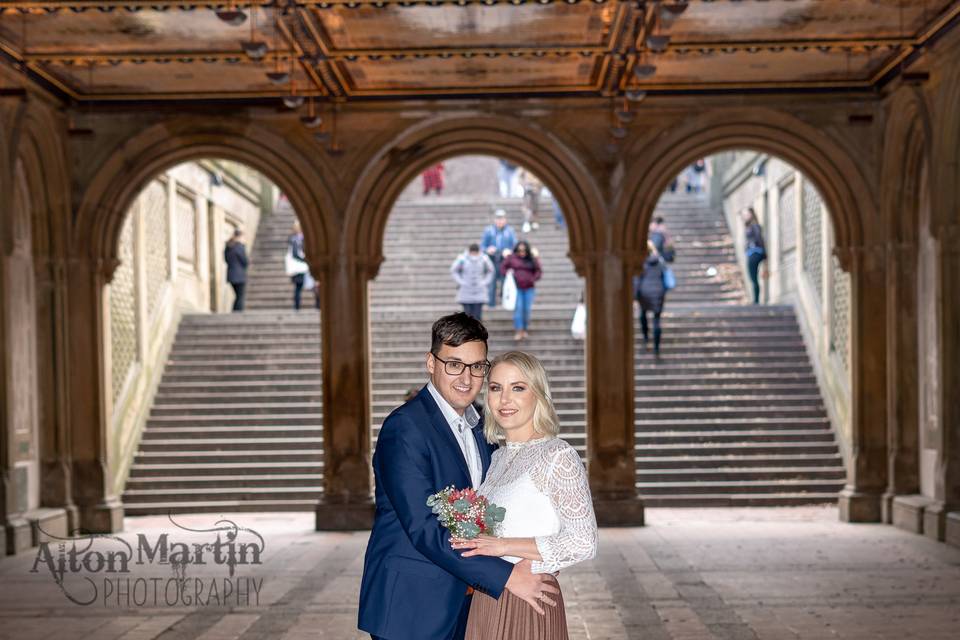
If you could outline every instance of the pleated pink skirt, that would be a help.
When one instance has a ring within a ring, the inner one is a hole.
[[[541,616],[528,604],[505,589],[500,598],[495,599],[478,591],[473,594],[468,620],[465,640],[569,640],[562,593],[550,596],[558,602],[556,606],[543,606],[546,615]],[[559,584],[553,583],[559,590]]]

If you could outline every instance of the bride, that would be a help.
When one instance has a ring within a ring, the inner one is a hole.
[[[500,530],[501,537],[483,536],[470,540],[451,539],[452,548],[465,551],[462,556],[496,556],[515,563],[525,559],[532,560],[532,573],[552,573],[595,556],[597,548],[597,527],[585,469],[576,450],[557,436],[559,426],[544,367],[533,355],[513,350],[495,359],[490,369],[486,400],[485,436],[490,443],[501,441],[501,447],[493,453],[491,466],[478,492],[507,511]],[[543,607],[535,608],[506,590],[498,600],[478,591],[474,593],[467,625],[466,640],[566,640],[568,636],[562,596],[557,583],[554,595],[542,595]]]

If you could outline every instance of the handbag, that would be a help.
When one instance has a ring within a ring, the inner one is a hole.
[[[286,276],[292,276],[306,273],[308,270],[308,264],[304,261],[298,260],[294,257],[292,248],[288,248],[284,261]]]
[[[515,310],[517,302],[517,288],[515,279],[513,274],[513,270],[509,270],[506,275],[503,283],[502,292],[502,308],[509,311]]]
[[[584,303],[579,303],[576,308],[571,325],[571,334],[574,339],[583,340],[585,339],[586,331],[586,308]]]
[[[667,291],[675,289],[677,284],[675,275],[672,269],[662,262],[662,276],[664,288]]]

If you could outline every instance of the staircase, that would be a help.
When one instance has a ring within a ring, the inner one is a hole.
[[[665,194],[658,207],[673,235],[678,255],[674,264],[679,286],[666,297],[660,360],[636,341],[635,356],[637,486],[647,506],[735,506],[804,504],[835,501],[846,474],[792,307],[745,305],[743,280],[734,257],[732,239],[720,214],[697,196]]]
[[[320,315],[312,309],[312,294],[304,292],[304,311],[292,312],[292,285],[282,270],[286,239],[295,217],[287,206],[262,219],[250,260],[246,313],[186,314],[182,319],[122,497],[127,515],[200,512],[275,511],[312,511],[321,494],[323,468]]]

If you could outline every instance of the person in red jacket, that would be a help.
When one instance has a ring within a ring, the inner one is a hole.
[[[542,277],[542,269],[536,253],[525,240],[521,240],[516,245],[512,253],[504,259],[500,266],[501,273],[505,275],[512,270],[517,288],[517,300],[514,312],[514,325],[516,332],[513,340],[518,341],[529,337],[528,331],[531,309],[535,295],[535,283]]]
[[[429,195],[430,192],[435,190],[437,195],[441,195],[444,187],[444,166],[442,162],[428,168],[422,173],[423,187],[423,196]]]

